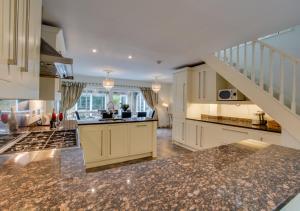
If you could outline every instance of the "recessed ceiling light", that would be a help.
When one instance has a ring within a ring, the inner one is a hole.
[[[129,54],[128,59],[133,59],[133,57],[134,56],[130,55]]]
[[[94,53],[97,53],[98,52],[97,49],[92,49],[93,54]]]

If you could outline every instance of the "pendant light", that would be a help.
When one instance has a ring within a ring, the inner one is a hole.
[[[160,91],[161,87],[161,85],[158,80],[158,77],[155,77],[155,79],[153,83],[152,84],[152,90],[156,93],[158,93]]]
[[[109,70],[104,71],[107,73],[106,78],[107,79],[104,79],[102,83],[104,88],[108,91],[110,91],[114,86],[114,80],[110,79],[109,76],[109,74],[113,71]]]

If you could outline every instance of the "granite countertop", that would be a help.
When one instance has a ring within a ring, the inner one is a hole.
[[[217,124],[226,125],[231,126],[244,128],[248,129],[252,129],[264,131],[268,132],[281,133],[281,128],[272,128],[268,127],[265,125],[253,125],[251,122],[234,120],[226,119],[208,118],[202,117],[198,117],[200,118],[188,118],[186,119],[191,120],[205,122]]]
[[[127,118],[125,119],[104,119],[96,120],[98,119],[92,120],[78,120],[78,125],[86,125],[103,124],[110,124],[127,123],[145,122],[157,121],[157,119],[147,118]]]
[[[0,156],[0,210],[9,210],[28,209],[33,210],[50,209],[75,210],[79,209],[88,210],[206,210],[273,210],[300,191],[300,151],[279,146],[263,144],[259,145],[257,141],[257,145],[241,143],[228,145],[164,159],[155,160],[97,172],[87,173],[85,171],[81,149],[55,150]]]

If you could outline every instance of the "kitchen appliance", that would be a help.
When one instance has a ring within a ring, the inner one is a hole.
[[[218,100],[221,101],[241,101],[245,100],[245,96],[238,90],[236,89],[222,89],[218,91]]]
[[[252,120],[252,124],[255,125],[266,125],[267,123],[267,122],[264,118],[265,113],[263,111],[259,111],[255,113],[255,115],[257,118]]]
[[[10,145],[6,147],[1,148],[0,153],[5,154],[23,152],[36,151],[50,149],[56,149],[63,148],[76,147],[78,146],[77,139],[76,130],[62,130],[60,131],[52,131],[32,132],[30,133],[24,137],[21,138],[12,145]]]

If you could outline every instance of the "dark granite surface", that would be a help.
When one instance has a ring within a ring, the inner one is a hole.
[[[258,148],[256,145],[248,146],[244,144],[233,144],[164,159],[156,160],[93,173],[86,173],[83,162],[81,149],[53,150],[27,153],[5,156],[0,156],[0,210],[41,210],[45,209],[62,210],[192,210],[273,210],[291,196],[299,192],[300,184],[300,151],[273,145],[264,145]]]
[[[147,118],[129,118],[127,119],[110,119],[92,120],[78,120],[78,125],[87,125],[104,124],[110,124],[127,123],[145,122],[157,121],[157,119]]]
[[[244,128],[248,129],[252,129],[264,131],[269,132],[281,133],[281,129],[279,128],[270,128],[265,125],[253,125],[252,123],[240,121],[228,120],[220,119],[202,118],[188,118],[186,119],[191,120],[205,122],[217,124],[226,125],[231,126]]]

